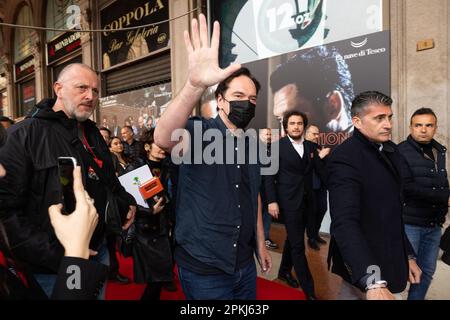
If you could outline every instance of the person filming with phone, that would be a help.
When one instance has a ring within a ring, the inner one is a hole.
[[[57,99],[44,99],[35,106],[25,119],[10,129],[8,140],[0,153],[0,161],[8,173],[0,182],[0,197],[1,207],[5,210],[0,217],[4,225],[14,255],[26,264],[46,294],[50,296],[56,281],[56,273],[60,265],[64,250],[51,225],[47,210],[51,205],[61,203],[62,199],[62,189],[58,166],[58,157],[74,157],[81,167],[84,185],[99,215],[98,224],[90,241],[91,259],[109,265],[109,258],[105,238],[106,228],[113,224],[110,219],[106,225],[105,219],[111,211],[110,194],[117,200],[117,210],[122,217],[120,222],[125,230],[133,223],[136,208],[134,198],[123,189],[114,173],[110,152],[101,134],[93,121],[89,120],[98,103],[98,75],[88,66],[77,62],[63,67],[53,87]],[[104,286],[98,298],[104,298]]]
[[[89,243],[98,221],[98,215],[92,200],[84,189],[82,182],[80,166],[70,172],[73,182],[73,188],[76,208],[71,215],[62,215],[62,204],[52,205],[49,209],[50,220],[56,235],[63,246],[65,251],[58,273],[55,288],[51,296],[52,299],[81,300],[96,299],[99,291],[106,279],[108,269],[105,265],[88,260],[89,256]],[[33,276],[28,274],[22,267],[20,262],[16,260],[8,245],[8,239],[0,221],[0,300],[46,299],[47,297],[35,280]],[[0,179],[7,173],[0,163]],[[79,283],[72,282],[71,279],[76,273],[79,277]]]

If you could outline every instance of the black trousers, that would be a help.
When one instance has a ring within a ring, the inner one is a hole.
[[[141,300],[160,300],[160,297],[162,289],[162,283],[160,282],[149,282],[146,287],[141,297]]]
[[[111,277],[113,277],[117,275],[119,271],[119,265],[116,254],[116,248],[117,238],[116,236],[111,234],[106,236],[107,246],[109,252],[110,260],[110,265],[109,272]]]
[[[307,226],[307,235],[309,239],[314,239],[318,237],[322,221],[327,210],[327,190],[322,188],[317,190],[313,190],[313,200],[308,209]]]
[[[293,266],[301,287],[307,295],[314,295],[314,285],[312,276],[310,271],[305,253],[305,241],[304,243],[305,226],[306,206],[304,206],[298,211],[282,211],[287,235],[282,256],[279,272],[279,274],[283,274],[290,273]]]

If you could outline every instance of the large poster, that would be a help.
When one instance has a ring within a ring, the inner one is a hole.
[[[117,1],[100,11],[102,29],[112,30],[103,32],[101,37],[102,55],[102,68],[106,69],[120,63],[136,59],[150,54],[155,51],[165,48],[169,46],[169,11],[168,0],[129,0],[125,1]],[[150,24],[152,23],[158,23],[158,24],[131,30],[121,31],[114,31],[114,30]],[[163,21],[167,22],[159,23]]]
[[[220,61],[222,66],[226,66],[232,62],[244,63],[285,53],[303,48],[307,48],[375,32],[382,31],[382,0],[224,0],[212,0],[212,21],[216,20],[220,21],[222,29],[221,36],[221,50]]]
[[[131,126],[136,136],[138,136],[146,129],[154,127],[167,106],[172,97],[171,86],[170,82],[159,85],[120,94],[108,96],[100,99],[100,121],[97,125],[105,127],[111,130],[113,136],[120,136],[120,129],[124,126]]]
[[[325,146],[334,147],[346,139],[353,131],[353,127],[350,114],[351,102],[356,94],[369,90],[376,90],[390,95],[390,60],[389,31],[384,31],[363,36],[297,51],[245,64],[262,85],[257,101],[256,117],[252,121],[249,126],[256,129],[268,127],[282,130],[282,124],[283,114],[290,110],[296,110],[304,112],[308,117],[309,123],[317,125],[321,131],[321,144]]]

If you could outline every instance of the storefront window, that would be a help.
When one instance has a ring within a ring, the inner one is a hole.
[[[78,4],[78,1],[74,0],[47,0],[46,21],[46,26],[50,28],[64,29],[68,29],[67,21],[72,16],[73,12],[70,8],[70,6]],[[55,31],[47,31],[46,37],[47,41],[50,41],[63,32]]]
[[[31,54],[32,42],[31,30],[22,28],[15,28],[14,33],[14,61],[17,62],[21,60],[27,56]],[[17,17],[16,23],[20,25],[27,25],[32,26],[33,24],[32,14],[30,8],[25,5],[20,11]]]
[[[7,82],[5,66],[4,55],[0,55],[0,116],[1,116],[5,115],[8,111],[7,94]],[[0,30],[0,54],[2,53],[2,48],[4,48],[4,42],[3,37],[2,30]]]
[[[6,114],[7,113],[8,105],[8,100],[7,91],[5,90],[0,92],[0,116],[2,116]]]
[[[30,80],[19,84],[19,89],[20,115],[22,116],[26,115],[33,108],[36,103],[35,90],[35,81],[36,80],[32,79]]]
[[[172,92],[171,83],[163,83],[158,85],[115,95],[111,95],[100,99],[100,121],[99,125],[110,129],[114,136],[120,136],[120,129],[124,126],[131,126],[137,138],[146,130],[154,127],[169,103],[172,97]]]

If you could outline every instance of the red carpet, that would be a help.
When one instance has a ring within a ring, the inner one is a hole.
[[[281,284],[258,277],[257,280],[257,300],[304,300],[305,297],[302,291],[285,286]],[[146,285],[142,285],[133,283],[127,285],[123,285],[113,282],[108,282],[106,292],[106,300],[139,300]],[[133,277],[133,262],[131,258],[125,258],[118,255],[120,267],[120,273],[132,279]],[[185,298],[180,286],[179,280],[175,279],[178,290],[175,292],[162,291],[161,300],[184,300]]]

